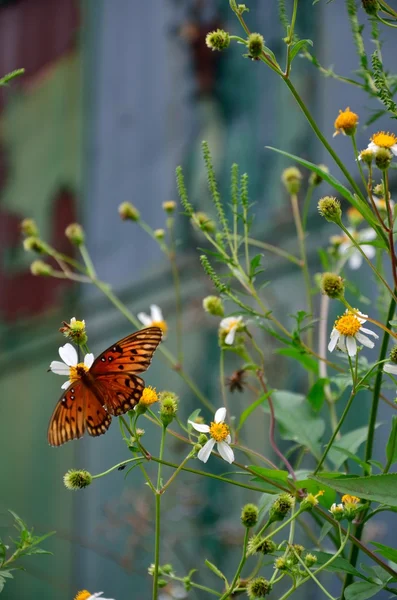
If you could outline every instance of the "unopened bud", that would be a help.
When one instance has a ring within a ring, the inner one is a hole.
[[[30,268],[32,275],[37,276],[51,276],[53,272],[53,268],[48,264],[40,260],[36,260],[31,263]]]
[[[89,486],[92,482],[92,475],[88,471],[84,470],[78,470],[70,469],[64,476],[64,484],[67,489],[72,490],[83,489]]]
[[[124,220],[131,220],[136,222],[140,220],[140,214],[137,208],[129,202],[124,202],[119,205],[118,210],[120,217]]]
[[[322,274],[321,281],[321,290],[323,294],[333,299],[342,298],[344,295],[344,283],[342,277],[336,274],[327,272]]]
[[[69,239],[71,243],[77,246],[81,246],[85,240],[85,236],[84,231],[80,224],[76,223],[71,223],[73,224],[68,225],[65,231],[65,236]]]
[[[289,167],[283,171],[281,179],[286,189],[289,194],[297,194],[300,189],[302,179],[302,175],[298,168],[294,167]]]
[[[223,30],[219,29],[218,30],[210,32],[206,36],[206,43],[207,47],[214,51],[221,51],[228,48],[230,44],[230,34]]]
[[[341,221],[342,213],[340,203],[335,197],[325,196],[319,200],[318,204],[318,208],[320,215],[324,217],[327,221],[331,222],[340,223]]]
[[[315,172],[312,172],[309,178],[309,184],[313,186],[317,186],[320,185],[323,180],[323,179],[322,175]],[[329,170],[327,166],[323,164],[319,164],[318,167],[324,172],[328,174]]]
[[[224,317],[224,307],[223,302],[221,298],[217,296],[208,296],[203,299],[203,307],[206,312],[214,316]]]
[[[175,210],[177,205],[175,201],[171,200],[169,201],[167,201],[163,202],[162,206],[164,211],[169,214],[172,214]]]
[[[39,238],[34,236],[30,236],[23,240],[23,246],[26,251],[30,251],[35,252],[39,254],[49,254],[49,249],[46,243]]]
[[[375,156],[375,163],[378,168],[383,171],[388,169],[391,163],[393,155],[391,151],[387,148],[379,148],[376,153]]]
[[[216,229],[216,225],[214,221],[205,213],[200,211],[193,214],[193,216],[191,220],[193,225],[197,227],[203,231],[211,234],[215,233]]]
[[[39,233],[38,228],[36,222],[32,219],[28,218],[26,218],[21,221],[20,226],[21,232],[22,232],[24,236],[32,236],[37,237]]]
[[[379,0],[362,0],[362,6],[366,13],[372,16],[375,16],[380,8],[378,1]]]
[[[259,511],[258,507],[254,504],[250,503],[245,505],[242,510],[241,515],[241,521],[243,525],[247,528],[251,528],[251,527],[255,526],[258,520]]]
[[[264,39],[262,35],[258,33],[251,33],[248,38],[248,46],[249,56],[254,59],[260,57],[264,49]]]

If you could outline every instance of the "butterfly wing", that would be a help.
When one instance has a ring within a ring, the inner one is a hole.
[[[104,351],[93,363],[90,372],[95,381],[95,386],[109,413],[115,415],[120,415],[132,409],[139,402],[146,383],[137,374],[146,371],[150,364],[153,355],[162,338],[162,329],[154,326],[136,332],[124,338]]]
[[[59,446],[68,441],[80,438],[84,433],[86,429],[90,436],[97,436],[106,432],[110,425],[111,421],[111,417],[106,411],[97,396],[84,384],[81,379],[71,385],[62,395],[55,408],[48,427],[48,441],[51,446]]]

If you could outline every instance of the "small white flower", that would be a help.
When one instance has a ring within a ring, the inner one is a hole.
[[[364,243],[376,239],[376,233],[372,228],[368,228],[357,231],[350,228],[348,230],[357,243],[363,245],[362,249],[367,258],[371,260],[375,257],[376,251],[374,246],[366,244]],[[362,254],[360,252],[353,243],[347,236],[342,236],[343,240],[339,247],[339,252],[341,256],[346,254],[349,256],[348,263],[351,269],[355,270],[359,269],[362,264],[363,260]]]
[[[335,321],[333,330],[332,330],[328,347],[329,351],[332,352],[337,347],[351,357],[355,356],[357,352],[357,342],[369,348],[374,348],[374,343],[364,334],[371,335],[377,340],[379,336],[370,330],[361,326],[366,322],[368,315],[365,315],[358,311],[352,311],[347,309],[344,314]]]
[[[201,433],[209,433],[210,438],[200,450],[198,454],[198,458],[205,463],[206,463],[213,449],[215,444],[217,444],[217,449],[222,458],[227,462],[231,464],[234,460],[234,454],[232,448],[230,447],[231,439],[229,427],[224,421],[226,416],[226,408],[220,408],[215,412],[214,420],[210,425],[194,423],[193,421],[189,421],[195,430]]]
[[[82,374],[88,371],[94,362],[94,355],[91,353],[85,355],[83,363],[78,363],[78,355],[76,350],[69,342],[59,348],[59,354],[63,362],[57,361],[52,361],[50,365],[50,369],[53,373],[70,378],[62,385],[62,389],[67,389],[73,381],[79,380]]]
[[[383,369],[384,372],[389,373],[395,375],[397,375],[397,364],[393,363],[385,363]]]
[[[165,334],[168,328],[163,316],[161,309],[157,305],[153,304],[150,307],[150,316],[146,313],[142,312],[138,313],[137,317],[145,327],[153,326],[157,326],[161,328]]]
[[[226,336],[224,340],[226,345],[233,345],[236,333],[242,326],[243,317],[239,316],[240,317],[228,317],[223,319],[220,323],[220,333]]]
[[[90,595],[89,594],[91,593],[86,590],[81,590],[83,591],[78,592],[76,596],[75,595],[75,600],[95,600],[95,599],[100,597],[101,599],[102,600],[115,600],[110,598],[105,598],[102,596],[103,592],[97,592]]]

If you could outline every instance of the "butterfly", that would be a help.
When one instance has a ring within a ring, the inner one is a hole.
[[[110,426],[112,415],[119,416],[134,408],[139,401],[146,384],[137,374],[148,370],[152,357],[162,338],[162,330],[154,325],[129,335],[111,346],[95,359],[89,369],[78,364],[75,368],[78,379],[74,380],[62,395],[55,408],[48,427],[48,441],[51,446],[59,446],[68,441],[82,437],[85,431],[92,436],[98,436],[104,434]]]

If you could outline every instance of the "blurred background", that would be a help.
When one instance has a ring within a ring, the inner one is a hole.
[[[146,569],[152,561],[153,525],[153,497],[136,470],[126,480],[118,470],[80,493],[67,491],[61,478],[68,468],[85,468],[95,474],[126,458],[126,450],[115,424],[105,436],[50,449],[46,437],[47,423],[60,394],[60,380],[46,370],[64,341],[58,330],[63,320],[86,319],[90,349],[96,354],[131,331],[131,326],[95,288],[49,278],[32,277],[28,268],[33,257],[22,250],[19,222],[27,216],[37,220],[42,237],[65,253],[75,252],[63,233],[67,224],[78,220],[83,225],[99,277],[108,283],[133,312],[148,311],[151,302],[160,305],[171,330],[166,343],[175,351],[174,294],[169,264],[154,242],[136,224],[121,222],[116,207],[125,200],[134,203],[153,228],[164,227],[163,200],[176,199],[175,166],[183,165],[191,202],[199,209],[212,213],[199,146],[204,138],[210,144],[221,190],[227,193],[231,163],[236,162],[250,175],[250,198],[255,204],[254,236],[295,250],[295,234],[280,176],[288,161],[264,148],[269,144],[317,162],[326,162],[335,176],[340,174],[323,153],[286,88],[263,64],[243,59],[238,45],[221,54],[209,51],[204,44],[205,33],[218,27],[240,33],[225,0],[165,0],[157,3],[128,0],[4,0],[0,2],[0,76],[23,66],[27,73],[0,93],[0,424],[0,536],[12,535],[10,508],[38,532],[57,531],[44,545],[55,554],[25,560],[27,570],[6,586],[2,597],[12,600],[69,600],[82,587],[116,598],[149,598],[151,582]],[[242,503],[255,499],[252,494],[184,474],[164,497],[162,562],[172,562],[180,576],[200,565],[197,581],[214,582],[202,562],[207,558],[226,570],[236,560],[242,533],[238,517]],[[183,215],[178,215],[179,264],[182,280],[186,368],[216,405],[219,394],[217,323],[202,312],[202,298],[213,290],[201,269],[196,248],[204,243]],[[301,38],[311,38],[321,62],[347,77],[358,65],[343,4],[301,0],[297,30]],[[334,117],[347,106],[364,115],[378,106],[354,88],[323,77],[305,60],[297,59],[292,77],[328,139],[332,138]],[[266,279],[276,280],[267,291],[270,304],[283,316],[305,307],[299,273],[288,263],[266,255]],[[279,57],[283,47],[276,0],[250,1],[247,20],[252,30],[262,32],[268,45]],[[177,375],[156,355],[145,382],[179,393],[181,417],[186,418],[199,404]],[[273,387],[299,387],[303,373],[294,373],[272,353],[274,343],[267,338],[265,349]],[[313,270],[318,269],[317,249],[332,232],[330,225],[317,218],[314,201],[308,240]],[[245,442],[264,453],[270,452],[263,444],[266,417],[253,418]],[[354,170],[350,146],[341,135],[331,143]],[[180,461],[186,450],[172,441],[167,450],[168,457]],[[384,32],[388,56],[395,56],[397,45],[391,30]],[[148,427],[146,446],[156,451],[159,435]],[[164,590],[164,599],[183,598],[180,588]],[[355,428],[368,422],[364,409],[352,422]],[[220,474],[226,469],[214,459],[206,468]],[[368,144],[369,131],[359,131],[359,148]],[[237,413],[244,398],[230,399]],[[228,376],[238,364],[229,360],[226,369]],[[390,419],[390,409],[382,407],[384,421]],[[369,280],[362,291],[372,297]],[[203,597],[192,591],[188,598]],[[328,193],[324,184],[318,194]]]

